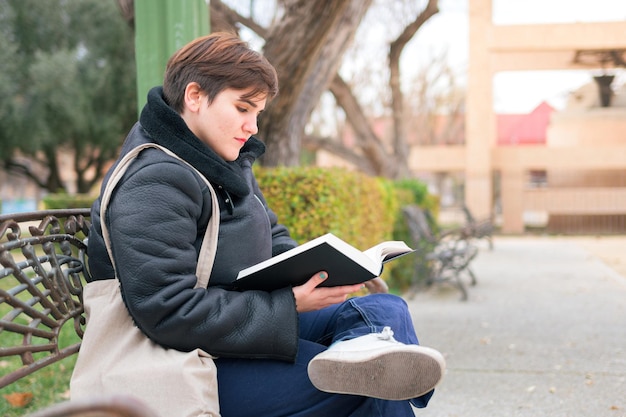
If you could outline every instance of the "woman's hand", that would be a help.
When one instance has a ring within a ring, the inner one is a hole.
[[[389,291],[388,285],[386,283],[382,278],[378,277],[377,277],[373,279],[365,282],[364,284],[370,294],[381,293],[388,293]]]
[[[305,284],[298,286],[292,288],[296,302],[296,308],[298,312],[314,311],[345,301],[348,295],[363,288],[362,284],[332,287],[318,287],[327,277],[327,272],[321,272],[311,277]]]

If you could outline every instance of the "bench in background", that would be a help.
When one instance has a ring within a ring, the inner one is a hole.
[[[403,213],[413,242],[418,251],[411,288],[413,296],[421,287],[429,287],[435,284],[450,283],[460,290],[462,300],[468,300],[467,282],[465,282],[469,277],[469,285],[476,285],[477,279],[470,266],[471,261],[478,255],[478,247],[472,242],[475,237],[472,230],[466,227],[447,230],[439,230],[433,227],[434,220],[427,211],[415,205],[410,205],[403,208]]]

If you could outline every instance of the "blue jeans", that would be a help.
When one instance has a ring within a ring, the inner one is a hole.
[[[409,401],[393,401],[350,395],[324,393],[316,389],[308,379],[307,366],[310,360],[334,342],[353,338],[382,330],[384,326],[391,326],[396,340],[410,345],[418,342],[406,303],[402,298],[388,294],[373,294],[362,297],[353,298],[343,303],[317,311],[299,314],[300,337],[298,352],[295,363],[267,360],[219,358],[215,360],[218,373],[218,384],[221,412],[222,417],[244,417],[248,416],[279,417],[317,417],[322,416],[345,417],[376,417],[380,416],[415,417]],[[417,407],[425,407],[434,391],[410,401]]]

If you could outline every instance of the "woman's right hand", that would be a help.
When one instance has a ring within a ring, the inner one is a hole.
[[[312,277],[304,284],[292,288],[296,302],[296,308],[298,312],[303,312],[319,310],[332,305],[340,303],[346,300],[348,295],[357,291],[363,288],[363,284],[350,285],[333,287],[318,287],[328,276],[326,272],[322,271]]]

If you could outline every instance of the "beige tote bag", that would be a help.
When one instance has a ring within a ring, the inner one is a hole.
[[[189,352],[166,349],[148,339],[135,325],[124,304],[117,279],[108,279],[87,283],[83,295],[87,324],[79,354],[70,383],[71,400],[85,399],[98,395],[124,394],[134,396],[148,405],[163,417],[219,417],[217,371],[211,355],[199,349]],[[206,181],[212,195],[212,214],[201,249],[196,274],[198,278],[195,288],[200,291],[207,287],[216,251],[219,225],[219,207],[215,192],[206,178],[196,171]],[[155,144],[144,144],[134,149],[122,159],[112,174],[103,194],[101,204],[102,233],[110,256],[111,252],[109,235],[104,222],[106,210],[112,191],[129,165],[142,150],[153,146],[182,161],[179,157],[167,149]]]

